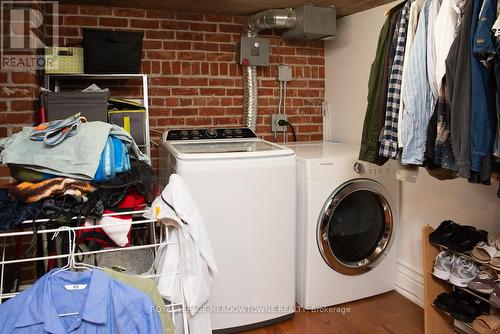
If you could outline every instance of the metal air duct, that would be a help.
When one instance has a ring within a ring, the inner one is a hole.
[[[273,28],[292,28],[295,24],[297,20],[297,15],[293,9],[270,9],[249,17],[244,26],[244,32],[241,34],[248,37],[256,37],[260,31]],[[244,105],[244,125],[249,128],[255,131],[257,122],[257,99],[258,95],[257,90],[257,83],[256,66],[252,65],[244,64],[242,65],[243,71]]]

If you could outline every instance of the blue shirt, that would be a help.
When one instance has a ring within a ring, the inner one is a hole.
[[[103,272],[99,270],[78,272],[65,271],[52,275],[53,270],[38,280],[32,287],[0,305],[0,333],[22,334],[27,333],[52,333],[56,334],[73,333],[113,334],[118,333],[162,333],[161,323],[149,296],[133,288],[111,279]],[[59,314],[70,313],[79,312],[77,315],[59,317]],[[70,289],[75,285],[84,285],[85,289]]]
[[[403,145],[403,151],[401,159],[403,164],[413,164],[420,165],[423,163],[427,137],[427,128],[435,106],[435,100],[430,88],[427,73],[427,53],[428,17],[430,5],[433,0],[426,0],[422,9],[420,15],[414,41],[409,56],[409,60],[407,72],[404,77],[404,83],[405,89],[402,96],[404,104],[402,131]]]

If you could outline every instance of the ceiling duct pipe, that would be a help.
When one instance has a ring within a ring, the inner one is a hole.
[[[249,17],[244,26],[244,30],[242,35],[249,37],[256,37],[260,31],[273,28],[286,29],[293,28],[297,21],[297,16],[295,10],[291,9],[273,9],[267,10]],[[258,95],[257,88],[257,80],[256,65],[242,64],[243,74],[244,102],[244,125],[249,128],[255,131],[257,122],[257,99]]]

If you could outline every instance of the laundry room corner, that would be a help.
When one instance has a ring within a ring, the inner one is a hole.
[[[498,229],[498,217],[500,217],[500,208],[496,195],[497,187],[469,184],[464,178],[446,181],[438,181],[421,168],[415,183],[401,182],[400,197],[399,244],[396,268],[396,291],[422,307],[423,305],[424,282],[423,272],[422,227],[426,225],[437,227],[442,220],[451,219],[461,224],[474,226],[479,229],[492,230]],[[341,18],[337,22],[338,34],[336,40],[326,42],[325,62],[326,80],[326,100],[330,108],[329,121],[330,137],[326,139],[356,145],[360,145],[363,126],[363,120],[366,110],[370,67],[375,56],[378,36],[388,10],[400,2],[397,1]]]

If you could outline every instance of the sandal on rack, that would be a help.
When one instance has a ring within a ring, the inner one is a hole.
[[[477,244],[472,251],[472,257],[477,261],[481,263],[489,263],[495,255],[497,252],[497,248],[488,244],[487,243],[482,241]]]
[[[500,270],[500,250],[497,250],[494,256],[492,256],[492,258],[489,263],[491,267],[492,267],[497,270]]]
[[[491,234],[489,235],[488,236],[488,244],[493,247],[495,247],[498,249],[500,249],[500,235],[496,234]]]
[[[472,326],[475,331],[480,334],[495,334],[500,333],[500,316],[497,312],[496,314],[486,315],[482,315],[478,317],[473,321]]]
[[[497,279],[498,281],[498,276],[496,272],[490,268],[485,267],[481,267],[478,276],[468,283],[468,288],[476,292],[483,294],[488,294],[492,293],[496,285]]]

